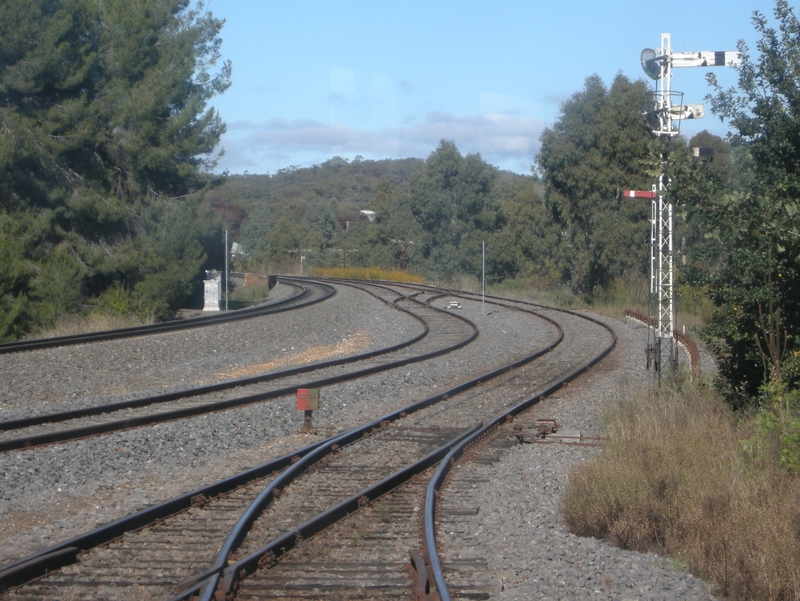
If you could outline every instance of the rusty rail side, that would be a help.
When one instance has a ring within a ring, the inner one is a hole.
[[[219,566],[220,562],[210,571],[203,575],[203,580],[209,581],[198,601],[211,601],[216,598],[225,598],[236,590],[238,581],[257,570],[263,563],[294,547],[299,539],[307,539],[359,509],[365,501],[370,502],[384,495],[440,461],[453,447],[480,429],[481,424],[477,424],[422,458],[321,513],[233,564]],[[310,465],[329,452],[336,452],[331,449],[333,443],[343,447],[357,437],[354,432],[317,449],[305,457],[279,477],[286,475],[285,480],[290,480],[300,474]],[[225,544],[220,551],[220,559],[228,556],[235,546]],[[255,501],[251,507],[253,513],[258,512],[262,509]],[[231,539],[245,536],[243,532],[232,532]],[[278,483],[277,479],[270,486],[273,490]],[[171,600],[186,599],[182,595]]]
[[[328,443],[331,437],[241,473],[148,508],[99,528],[45,549],[0,567],[0,592],[17,585],[74,562],[78,553],[111,541],[124,533],[137,530],[155,522],[188,509],[200,498],[207,499],[230,491],[254,479],[263,477],[277,471],[283,470],[321,445]]]
[[[591,321],[605,328],[611,335],[611,342],[595,357],[577,368],[567,375],[496,418],[454,447],[442,461],[427,487],[424,514],[424,541],[437,591],[441,601],[451,601],[437,551],[435,529],[435,508],[440,489],[449,471],[466,450],[480,438],[486,436],[493,430],[534,405],[584,373],[610,353],[616,345],[616,336],[610,328],[597,319],[568,310],[559,310]]]
[[[699,350],[694,340],[687,335],[679,331],[673,330],[673,334],[675,338],[687,351],[689,355],[691,369],[694,377],[698,377],[701,373],[700,359]],[[653,318],[632,310],[625,310],[625,316],[642,322],[651,327],[657,327]]]
[[[237,379],[198,387],[190,389],[91,407],[5,421],[0,421],[0,431],[9,431],[47,423],[55,423],[127,409],[136,408],[198,396],[238,387],[263,383],[309,371],[355,362],[400,350],[417,342],[428,334],[428,326],[416,316],[410,315],[423,324],[423,332],[410,339],[388,347],[376,350],[287,369],[267,374]],[[0,442],[0,451],[10,450]],[[42,444],[55,440],[45,440]]]
[[[30,448],[36,446],[79,439],[84,437],[189,417],[236,407],[293,394],[297,388],[319,388],[432,358],[458,349],[472,342],[478,335],[477,326],[468,319],[440,311],[469,325],[473,334],[456,344],[421,355],[410,357],[382,365],[377,365],[344,374],[320,379],[294,386],[181,409],[55,432],[0,441],[0,452]],[[207,386],[215,391],[221,386],[230,387],[269,380],[274,376],[284,376],[341,364],[352,363],[407,347],[428,335],[428,327],[420,317],[397,307],[422,323],[424,331],[416,337],[387,349],[381,349],[357,355],[287,370],[277,374],[248,378],[231,383]],[[137,403],[141,406],[193,396],[201,389],[185,391],[119,403]],[[12,422],[0,422],[0,430],[13,428],[9,426],[22,427]],[[35,417],[17,421],[30,426]],[[408,297],[402,297],[422,305],[421,301]],[[62,421],[64,419],[54,419],[49,422]],[[78,409],[77,413],[85,412]]]
[[[64,549],[75,548],[83,551],[110,541],[124,533],[139,529],[155,521],[180,512],[191,506],[192,500],[199,495],[212,496],[230,490],[248,481],[279,469],[284,469],[321,445],[328,445],[333,438],[328,438],[291,454],[224,480],[121,519],[108,525],[66,541],[0,567],[0,593],[9,587],[25,583],[43,574],[73,562],[74,554],[70,557],[70,552]],[[561,327],[542,316],[558,329],[559,335],[556,340],[546,347],[529,356],[468,381],[374,420],[365,425],[363,429],[370,430],[380,426],[382,421],[391,421],[429,406],[542,356],[557,346],[564,339]],[[197,584],[187,583],[190,588],[185,589],[178,598],[184,599],[198,593],[208,584],[199,577],[192,580]],[[459,316],[474,328],[470,341],[477,335],[477,327],[469,320]],[[204,577],[213,577],[207,571]],[[467,343],[462,342],[459,347]]]
[[[532,361],[551,351],[563,341],[563,330],[558,324],[546,317],[536,314],[542,319],[549,322],[557,328],[558,336],[552,343],[528,356],[479,376],[438,394],[378,418],[373,421],[343,435],[341,440],[332,441],[307,456],[270,484],[242,517],[226,543],[221,549],[214,566],[192,579],[195,584],[169,601],[185,600],[199,594],[201,601],[208,601],[216,594],[221,597],[235,589],[238,581],[257,569],[260,563],[274,556],[276,550],[293,548],[298,531],[304,539],[320,530],[320,524],[328,524],[346,515],[349,505],[345,505],[360,496],[371,498],[373,486],[349,501],[331,508],[316,518],[275,540],[256,552],[234,564],[228,565],[226,560],[239,543],[257,515],[274,499],[274,488],[282,488],[324,454],[334,451],[333,446],[341,447],[356,439],[365,432],[380,427],[383,422],[391,422],[432,405]],[[397,487],[407,468],[391,477]],[[386,490],[387,483],[383,481],[378,490]],[[584,369],[589,369],[595,362],[590,362]],[[440,460],[444,452],[437,451]]]

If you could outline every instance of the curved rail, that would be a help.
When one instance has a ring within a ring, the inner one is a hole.
[[[70,539],[0,567],[0,592],[23,583],[74,562],[78,553],[109,542],[126,533],[134,531],[153,523],[189,509],[203,500],[226,493],[255,479],[264,477],[274,472],[283,470],[316,448],[327,443],[331,439],[326,439],[231,477],[145,509],[79,536]]]
[[[301,285],[287,281],[286,284],[297,289],[295,294],[283,300],[234,311],[148,325],[130,327],[83,334],[78,334],[34,340],[22,341],[0,344],[0,354],[42,349],[142,336],[226,323],[298,308],[320,302],[334,295],[336,291],[330,285],[320,284],[329,290],[319,298],[313,298],[307,302],[302,302],[309,292]]]
[[[256,518],[276,496],[275,492],[283,489],[294,479],[324,457],[358,440],[364,433],[381,428],[390,423],[494,378],[546,354],[562,342],[563,334],[559,325],[555,324],[558,330],[558,336],[551,344],[524,358],[479,376],[439,394],[377,419],[356,430],[347,433],[310,453],[282,474],[267,487],[242,517],[220,550],[215,564],[207,571],[196,578],[197,584],[171,600],[186,599],[200,593],[199,601],[210,601],[215,598],[221,598],[235,590],[239,581],[257,570],[266,559],[269,563],[279,552],[283,553],[297,544],[297,540],[305,540],[326,526],[360,507],[362,502],[368,502],[387,492],[440,460],[451,447],[467,437],[471,438],[481,430],[480,425],[446,443],[424,458],[379,483],[356,494],[259,549],[246,557],[232,564],[226,565]]]
[[[195,583],[192,588],[181,593],[179,599],[205,591],[206,596],[215,592],[216,584],[212,587],[209,578],[213,578],[222,583],[222,590],[216,590],[216,594],[221,595],[234,589],[238,580],[257,568],[260,562],[269,561],[270,548],[274,554],[283,547],[288,548],[297,543],[299,533],[304,539],[320,529],[326,519],[338,519],[361,506],[362,498],[370,499],[381,494],[390,488],[397,486],[397,479],[401,477],[399,472],[329,509],[325,519],[322,514],[294,528],[279,539],[271,543],[269,548],[265,547],[211,574],[208,570],[194,579]],[[314,462],[308,455],[312,453],[318,458],[336,451],[334,443],[340,448],[350,443],[356,434],[351,430],[336,437],[329,439],[304,455],[308,459],[300,459],[296,462],[297,468],[287,468],[300,473]],[[412,410],[411,408],[421,403],[434,403],[452,396],[466,389],[469,382],[419,402],[413,405],[373,421],[361,428],[362,433],[381,428],[387,417],[397,414],[393,419],[399,419],[422,407]],[[612,340],[601,354],[570,372],[567,376],[555,384],[549,386],[542,392],[549,393],[563,383],[576,377],[607,354],[614,347],[615,337],[611,331]],[[559,340],[545,349],[540,350],[535,354],[481,376],[471,381],[474,386],[491,378],[491,374],[499,375],[508,371],[515,365],[521,365],[535,357],[549,352],[561,339],[563,335],[559,330]],[[444,449],[449,450],[456,441],[450,440],[438,450],[435,458],[431,453],[425,459],[431,465],[444,455]],[[503,416],[518,413],[526,403],[534,404],[543,394],[538,394],[504,413]],[[46,557],[57,556],[62,553],[67,562],[71,552],[70,547],[63,547],[59,550],[52,550]],[[474,440],[479,432],[487,430],[482,428],[471,435],[464,433],[470,440]],[[598,321],[579,314],[578,317],[599,323],[604,328],[609,329]],[[498,417],[489,425],[502,423],[503,417]],[[225,545],[229,551],[235,550],[237,544]],[[282,476],[284,485],[290,480],[289,476]],[[261,492],[261,498],[268,497],[268,493]],[[0,571],[0,578],[4,577],[5,571]],[[412,466],[400,471],[406,473]],[[279,487],[271,484],[273,491]],[[445,463],[450,461],[446,458]]]
[[[423,332],[408,340],[385,348],[350,356],[287,369],[263,375],[237,379],[189,389],[96,406],[0,422],[0,432],[16,430],[49,423],[56,423],[119,411],[185,399],[239,387],[254,385],[326,368],[360,361],[396,351],[418,342],[428,334],[429,328],[421,318],[409,314],[423,325]],[[196,415],[212,411],[225,409],[292,394],[298,386],[292,386],[264,393],[197,406],[181,411],[165,412],[155,416],[149,416],[72,429],[65,431],[0,441],[0,452],[71,440],[91,435],[109,432]],[[341,380],[331,379],[317,380],[301,386],[314,388],[345,380],[347,376],[341,376]]]
[[[402,418],[399,412],[390,419],[379,419],[339,437],[307,454],[274,480],[270,484],[248,508],[234,527],[223,545],[213,566],[197,578],[201,582],[203,591],[198,601],[212,601],[216,595],[220,583],[223,591],[229,592],[234,589],[236,581],[257,568],[262,557],[276,555],[278,551],[295,545],[298,539],[306,539],[361,507],[364,503],[376,499],[439,461],[453,445],[476,430],[478,426],[473,427],[420,459],[319,514],[240,560],[229,566],[229,559],[236,551],[254,522],[269,503],[276,498],[277,492],[287,486],[316,462],[363,437],[365,433],[384,427],[386,423]],[[184,598],[192,591],[187,591],[180,596]]]
[[[385,362],[377,362],[372,365],[348,373],[325,377],[268,391],[166,411],[53,432],[4,440],[0,440],[0,452],[23,449],[158,423],[219,411],[294,394],[297,388],[318,388],[433,358],[458,349],[472,342],[479,335],[475,324],[463,317],[436,309],[408,296],[401,296],[394,301],[396,308],[408,314],[424,325],[424,330],[422,334],[409,340],[387,348],[265,375],[231,381],[213,385],[112,404],[4,422],[0,422],[0,431],[9,431],[46,423],[54,423],[126,409],[135,408],[184,399],[222,390],[269,381],[293,375],[307,373],[334,366],[354,363],[394,353],[422,340],[428,335],[429,330],[425,320],[410,309],[401,307],[398,303],[406,301],[431,314],[457,320],[467,325],[472,334],[457,341],[426,352],[417,352]]]
[[[441,392],[436,395],[415,403],[372,421],[359,429],[358,433],[349,431],[342,434],[336,439],[329,439],[320,443],[319,447],[313,447],[319,450],[318,456],[335,451],[332,445],[337,444],[341,447],[353,439],[375,429],[380,429],[385,422],[397,420],[470,388],[528,362],[549,352],[561,342],[563,336],[559,327],[558,338],[547,346],[526,357],[487,373],[457,386]],[[5,578],[8,583],[12,577],[14,583],[25,582],[26,575],[39,574],[47,570],[53,569],[56,564],[64,565],[73,559],[75,554],[69,549],[73,548],[81,548],[74,539],[55,548],[50,548],[38,554],[16,562],[0,572],[0,586]],[[218,577],[224,575],[225,585],[230,587],[240,573],[241,569],[245,569],[243,562],[251,561],[250,565],[258,565],[258,560],[251,557],[243,560],[236,564],[217,571]],[[202,578],[208,578],[211,570],[192,580],[198,583],[182,593],[182,598],[197,592],[208,585]],[[384,482],[376,484],[373,493],[379,494],[388,487],[396,486],[400,476],[396,474]],[[331,508],[329,516],[343,515],[353,503],[359,500],[350,498],[349,505],[338,506]],[[111,530],[101,529],[102,534],[96,534],[92,537],[96,539],[104,537],[106,541],[111,537],[119,536],[121,532],[119,528]],[[297,463],[298,468],[289,468],[299,472],[305,466],[311,463],[311,459],[307,460],[300,459]],[[292,458],[304,457],[313,450],[310,446],[301,452],[292,454]],[[141,516],[135,520],[127,522],[141,528]],[[261,502],[270,500],[269,491],[261,495]],[[280,482],[284,482],[290,477],[286,475]],[[184,507],[187,500],[188,495],[183,497]],[[302,527],[312,528],[317,527],[309,524]],[[449,448],[453,444],[451,440],[445,447]],[[8,571],[11,567],[16,569],[12,572]],[[239,479],[248,479],[241,475]],[[440,458],[443,452],[436,456]],[[278,485],[274,484],[272,490]],[[196,490],[192,495],[198,494]],[[433,461],[433,457],[428,460]]]
[[[611,342],[596,356],[573,371],[563,378],[535,394],[464,439],[452,449],[440,464],[428,486],[425,502],[424,517],[424,537],[434,581],[441,601],[451,600],[438,555],[436,544],[435,525],[435,513],[436,499],[446,476],[464,452],[468,446],[476,442],[480,437],[485,436],[502,424],[556,391],[588,370],[611,352],[615,346],[617,338],[615,333],[598,319],[565,309],[555,309],[559,311],[572,314],[600,325],[611,334]]]

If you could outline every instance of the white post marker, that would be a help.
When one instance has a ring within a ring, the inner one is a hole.
[[[225,274],[224,278],[225,286],[225,310],[228,311],[228,279],[229,275],[228,258],[229,254],[228,239],[228,231],[226,228],[225,233]]]

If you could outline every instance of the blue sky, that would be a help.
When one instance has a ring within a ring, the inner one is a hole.
[[[351,159],[360,154],[365,159],[427,157],[442,138],[453,139],[463,154],[476,152],[493,165],[520,173],[529,173],[539,146],[539,135],[558,118],[560,104],[582,88],[586,77],[597,73],[608,85],[619,71],[632,79],[645,78],[639,62],[642,48],[659,46],[662,31],[671,33],[673,51],[734,50],[740,38],[754,51],[757,38],[750,19],[756,9],[772,17],[772,0],[729,0],[725,2],[660,3],[626,0],[483,1],[453,0],[400,1],[212,0],[206,4],[214,16],[225,19],[222,54],[233,63],[232,87],[212,102],[228,125],[218,171],[270,173],[291,165],[309,166],[337,155]],[[672,88],[685,93],[685,103],[700,103],[709,91],[703,69],[675,69]],[[682,133],[691,135],[705,129],[722,136],[728,129],[709,113],[704,120],[684,123]],[[715,73],[725,85],[735,85],[737,76],[731,68],[716,68]]]

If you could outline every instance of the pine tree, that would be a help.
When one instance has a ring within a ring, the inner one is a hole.
[[[225,126],[217,112],[206,103],[230,85],[230,62],[211,72],[220,57],[222,21],[187,0],[6,0],[0,4],[0,218],[1,233],[31,269],[12,269],[14,278],[0,273],[0,311],[29,304],[45,265],[68,256],[82,277],[70,278],[68,299],[96,295],[116,281],[131,290],[146,277],[146,237],[163,227],[162,215],[175,213],[163,205],[185,202],[206,185],[206,175],[215,163],[215,150]],[[12,324],[0,324],[0,339],[14,336],[42,320],[20,308]],[[202,262],[193,247],[189,269],[196,275]]]

